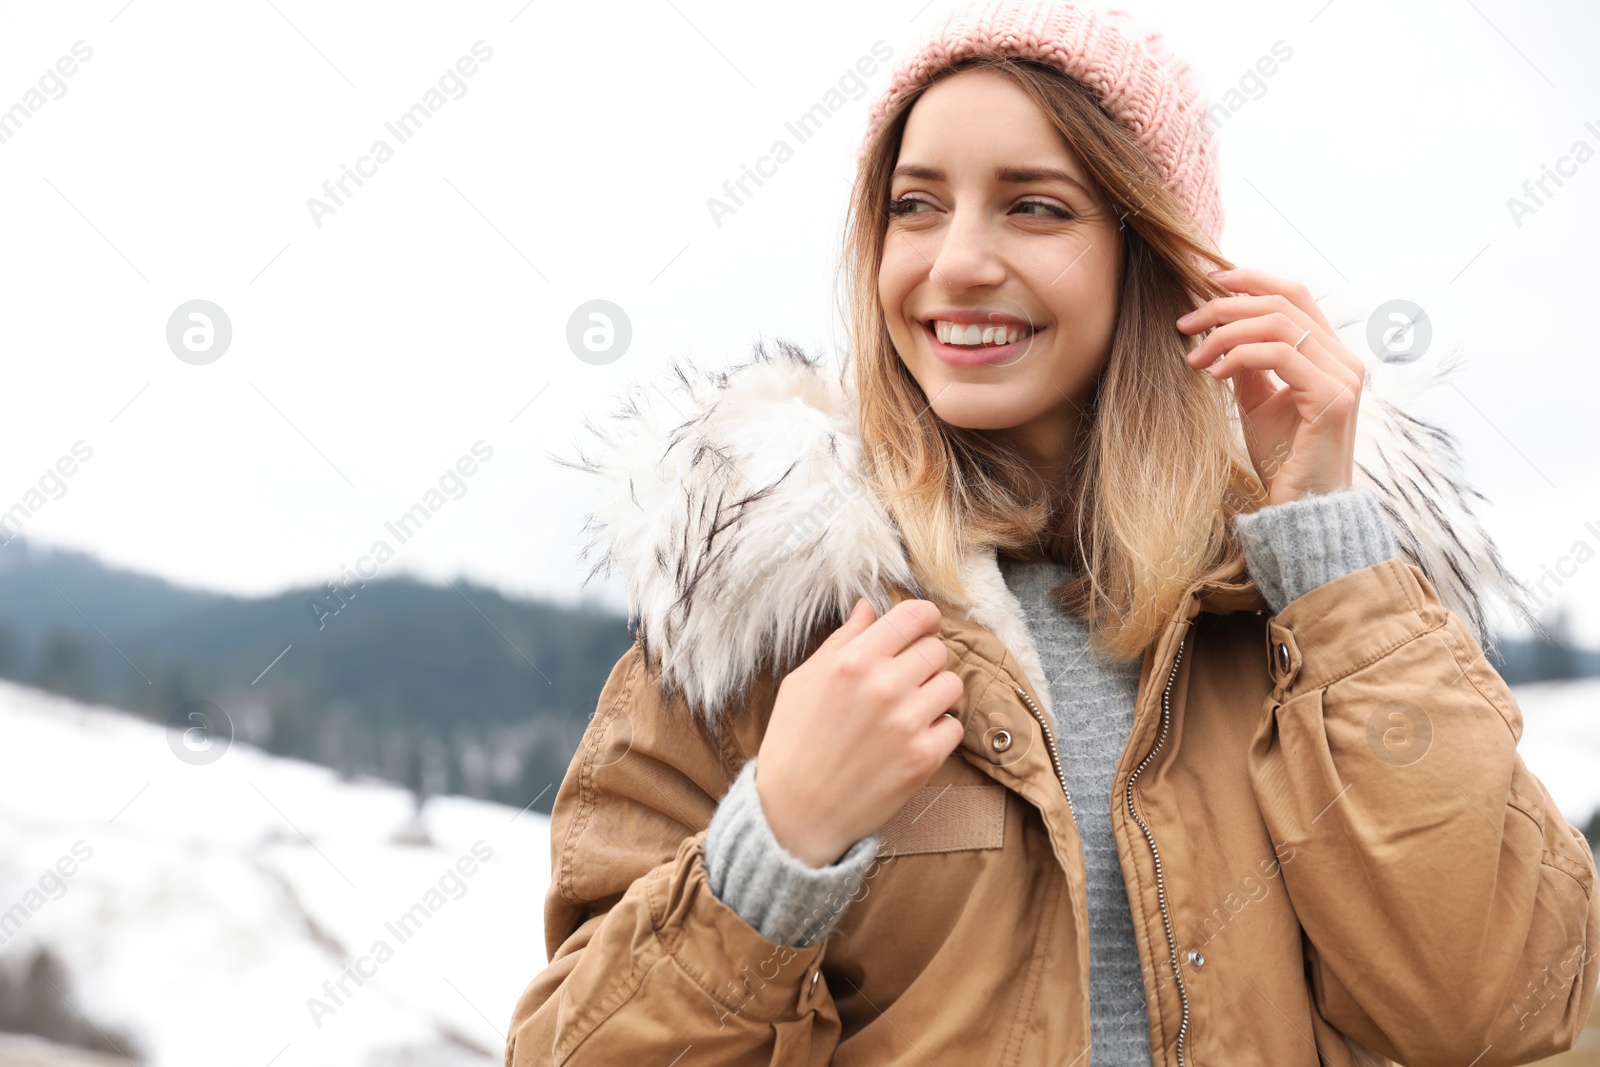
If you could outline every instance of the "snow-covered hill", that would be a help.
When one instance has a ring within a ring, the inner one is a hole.
[[[341,781],[332,772],[235,744],[214,762],[200,766],[176,758],[163,726],[0,681],[0,966],[14,974],[44,945],[65,968],[67,1014],[78,1013],[109,1034],[128,1034],[146,1063],[158,1067],[353,1067],[357,1065],[494,1065],[502,1061],[506,1020],[522,987],[545,965],[541,907],[549,876],[548,819],[498,805],[455,798],[430,800],[424,815],[431,845],[392,843],[413,812],[409,793],[387,784]]]
[[[110,1034],[127,1034],[151,1067],[391,1067],[498,1065],[513,1000],[545,963],[540,917],[548,876],[548,819],[496,805],[457,799],[432,800],[424,814],[431,845],[395,844],[412,815],[410,795],[392,785],[341,781],[328,771],[235,744],[211,764],[195,765],[175,757],[165,728],[113,711],[0,682],[0,972],[14,971],[45,945],[63,967],[67,1006]],[[1570,820],[1582,825],[1600,804],[1600,681],[1520,687],[1516,692],[1526,720],[1521,752]],[[18,1058],[28,1064],[103,1062],[76,1054],[69,1060]]]

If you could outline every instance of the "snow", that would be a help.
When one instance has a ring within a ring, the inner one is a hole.
[[[49,946],[70,975],[70,1001],[101,1026],[131,1035],[146,1063],[164,1067],[233,1063],[290,1067],[375,1064],[490,1065],[502,1062],[506,1023],[518,994],[546,964],[542,927],[543,894],[549,880],[549,822],[536,813],[460,798],[432,798],[424,815],[433,847],[390,843],[412,814],[411,795],[392,784],[342,780],[327,770],[234,744],[217,761],[198,767],[174,756],[165,726],[0,681],[0,915],[20,902],[11,927],[0,928],[0,966],[20,967],[40,944]],[[367,974],[359,983],[343,969],[352,960]]]
[[[393,844],[413,814],[410,794],[387,783],[342,780],[327,770],[234,744],[216,761],[199,767],[175,757],[164,726],[0,681],[0,888],[0,967],[17,967],[46,944],[67,969],[70,1001],[100,1025],[129,1035],[152,1067],[306,1067],[407,1064],[419,1067],[490,1067],[501,1062],[506,1022],[521,991],[546,964],[540,919],[549,873],[549,819],[498,805],[456,798],[433,799],[423,815],[433,846]],[[1525,727],[1519,751],[1570,821],[1582,825],[1600,803],[1600,679],[1516,687]],[[3,925],[17,903],[25,920],[19,930]],[[343,969],[353,960],[364,970],[360,985]]]

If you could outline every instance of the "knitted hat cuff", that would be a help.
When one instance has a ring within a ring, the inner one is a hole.
[[[869,112],[866,132],[857,153],[858,164],[865,160],[868,145],[901,102],[927,85],[938,73],[968,58],[1001,55],[1044,62],[1089,87],[1109,115],[1132,135],[1134,142],[1215,247],[1224,219],[1217,180],[1216,139],[1205,114],[1210,108],[1189,66],[1171,53],[1160,34],[1144,29],[1127,11],[1088,12],[1058,0],[988,0],[954,11],[934,34],[898,66],[888,86]]]

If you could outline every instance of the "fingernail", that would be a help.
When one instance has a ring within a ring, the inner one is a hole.
[[[1220,269],[1209,272],[1209,276],[1215,278],[1219,278],[1227,276],[1232,273],[1231,269]]]

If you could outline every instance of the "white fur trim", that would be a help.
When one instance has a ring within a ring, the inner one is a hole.
[[[837,624],[864,595],[880,614],[888,608],[888,585],[900,585],[920,596],[897,527],[859,472],[860,445],[853,402],[844,378],[782,341],[775,356],[757,344],[752,359],[722,372],[674,366],[665,384],[635,385],[604,431],[588,425],[601,446],[597,458],[563,462],[603,477],[612,493],[588,518],[583,559],[600,554],[591,575],[621,563],[630,573],[630,614],[649,660],[661,664],[663,689],[680,691],[694,711],[713,721],[769,663],[782,672],[795,666],[805,639],[822,622]],[[1465,481],[1450,434],[1401,410],[1403,400],[1443,381],[1459,362],[1453,357],[1420,375],[1370,369],[1358,419],[1357,482],[1376,493],[1406,558],[1420,568],[1482,643],[1488,637],[1484,598],[1498,593],[1531,621],[1524,588],[1507,572],[1468,498],[1485,499]],[[962,564],[971,602],[960,607],[1003,642],[1048,708],[1048,687],[1019,602],[1004,584],[993,550],[969,552]],[[1345,343],[1355,352],[1365,342],[1352,336]]]

